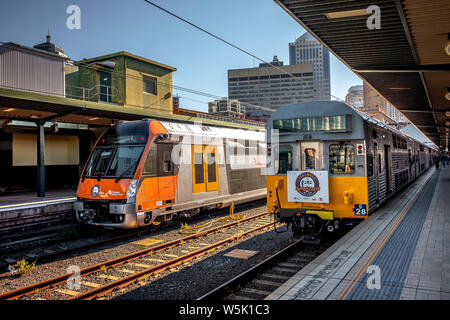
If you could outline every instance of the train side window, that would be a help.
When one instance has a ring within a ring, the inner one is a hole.
[[[168,151],[164,151],[163,171],[166,172],[171,172],[171,167],[172,167],[171,163],[170,152]]]
[[[345,173],[346,174],[350,174],[354,173],[355,167],[355,147],[351,144],[335,144],[329,146],[329,169],[330,173],[339,174]]]
[[[196,184],[204,183],[204,174],[203,167],[204,169],[203,162],[203,153],[201,152],[195,152],[194,155],[195,176],[195,184]]]
[[[381,158],[381,154],[378,154],[378,172],[381,173],[382,169],[381,167],[382,163]]]
[[[371,154],[367,154],[367,176],[369,177],[373,176],[374,171],[373,170],[373,155]]]
[[[215,152],[208,152],[207,155],[207,166],[208,182],[216,182],[216,156]]]
[[[152,149],[150,149],[143,169],[143,174],[146,175],[156,175],[156,150]]]

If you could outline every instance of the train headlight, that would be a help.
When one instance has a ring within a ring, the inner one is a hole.
[[[133,199],[136,195],[137,189],[138,179],[133,179],[128,187],[127,196],[128,199]]]

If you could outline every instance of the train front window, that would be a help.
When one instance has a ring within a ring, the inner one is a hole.
[[[275,167],[276,165],[275,171],[280,174],[284,174],[292,170],[292,146],[288,145],[281,145],[279,148],[279,159],[275,161]]]
[[[106,172],[109,161],[114,151],[114,148],[95,148],[86,169],[86,176],[103,176]]]
[[[133,177],[135,170],[144,148],[144,145],[138,146],[122,146],[100,147],[95,148],[87,166],[85,176],[90,177]]]
[[[315,163],[316,161],[315,156],[316,152],[315,149],[311,148],[308,148],[304,150],[305,168],[305,170],[315,170],[316,168]]]
[[[116,177],[121,177],[125,176],[132,177],[134,174],[137,165],[142,153],[144,146],[118,146],[116,151],[114,155],[106,175]]]
[[[355,152],[353,144],[334,144],[329,146],[329,169],[330,173],[335,174],[350,174],[354,173],[355,167]]]

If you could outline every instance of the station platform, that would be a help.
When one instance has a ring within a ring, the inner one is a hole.
[[[53,220],[70,219],[73,214],[73,203],[76,199],[76,190],[72,189],[47,191],[45,197],[37,197],[35,192],[26,192],[0,196],[0,228],[1,232],[6,232],[23,226],[27,226]]]
[[[431,168],[373,213],[369,218],[354,228],[265,299],[273,300],[450,300],[450,167],[438,169]]]

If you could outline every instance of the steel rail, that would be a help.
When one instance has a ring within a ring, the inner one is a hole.
[[[253,267],[243,272],[232,279],[226,282],[205,294],[195,300],[208,300],[217,299],[226,295],[225,293],[227,289],[235,287],[240,283],[247,282],[251,279],[262,270],[266,269],[271,265],[286,257],[288,255],[294,250],[302,246],[302,242],[299,240],[282,249]]]
[[[80,276],[85,276],[94,272],[100,271],[102,267],[111,267],[119,265],[131,260],[147,255],[151,252],[155,252],[180,245],[182,241],[185,242],[193,239],[202,237],[220,230],[232,227],[239,224],[257,219],[267,215],[267,212],[239,220],[235,221],[225,225],[214,228],[195,234],[190,235],[142,250],[134,252],[130,254],[116,258],[90,266],[84,268],[80,270]],[[68,273],[53,278],[36,283],[1,294],[0,295],[0,300],[14,300],[19,298],[24,295],[34,293],[38,290],[41,290],[53,285],[61,284],[75,273]]]
[[[68,300],[90,300],[111,292],[116,289],[125,287],[136,281],[145,279],[147,276],[161,272],[170,267],[178,265],[191,260],[197,257],[213,251],[217,248],[225,244],[238,240],[248,234],[273,226],[274,222],[270,222],[262,226],[257,227],[237,235],[228,238],[203,248],[194,251],[160,264],[136,273],[129,276],[106,284],[100,287],[91,290],[87,292],[71,298]]]

